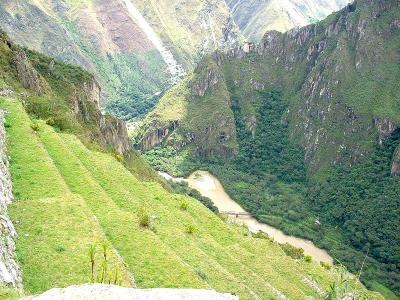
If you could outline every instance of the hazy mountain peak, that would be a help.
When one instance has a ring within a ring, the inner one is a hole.
[[[251,0],[247,1],[241,0],[225,0],[230,8],[235,20],[244,34],[249,40],[257,42],[260,41],[264,33],[269,30],[277,30],[283,32],[298,26],[304,26],[324,18],[331,13],[344,7],[351,0],[260,0]]]

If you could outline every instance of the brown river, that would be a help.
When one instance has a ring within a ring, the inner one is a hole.
[[[173,178],[168,174],[161,172],[159,174],[168,180],[181,181],[187,181],[190,187],[196,190],[213,201],[214,205],[222,212],[248,213],[227,194],[219,180],[214,176],[208,172],[204,171],[196,171],[186,179],[180,178]],[[254,233],[261,231],[272,237],[279,243],[288,243],[296,247],[304,249],[305,254],[310,256],[317,261],[321,261],[332,264],[333,260],[326,251],[317,247],[310,241],[292,236],[287,235],[281,231],[267,224],[261,223],[249,214],[247,215],[238,215],[238,220],[247,225],[250,231]]]

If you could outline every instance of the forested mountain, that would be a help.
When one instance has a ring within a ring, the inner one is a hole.
[[[386,296],[395,298],[400,292],[400,242],[397,228],[400,224],[399,182],[400,66],[400,9],[398,0],[359,0],[318,23],[284,33],[273,31],[266,33],[259,45],[249,44],[225,53],[218,51],[204,59],[191,76],[164,96],[156,107],[144,120],[134,135],[137,145],[152,162],[157,161],[157,167],[169,172],[182,175],[200,167],[211,171],[221,179],[231,196],[260,220],[279,227],[290,233],[310,238],[330,251],[333,257],[345,264],[354,272],[358,272],[365,258],[366,262],[361,277],[369,287],[382,291]]]
[[[375,299],[398,299],[400,292],[400,178],[400,4],[398,0],[358,0],[346,6],[347,1],[295,0],[276,1],[172,0],[2,0],[0,6],[0,42],[0,299],[17,299],[55,288],[90,283],[82,286],[49,291],[55,300],[72,292],[108,298],[109,293],[139,294],[138,288],[171,288],[168,292],[191,297],[205,293],[224,299]],[[300,240],[323,255],[327,260],[322,260],[287,242],[281,242],[262,229],[255,230],[235,212],[220,210],[216,202],[191,186],[189,179],[202,175],[196,169],[214,175],[226,198],[241,208],[245,217],[288,238]],[[341,7],[345,7],[321,21],[327,14]],[[132,121],[130,136],[125,121]],[[165,181],[172,175],[187,177]]]
[[[158,95],[169,87],[184,75],[184,69],[191,70],[196,56],[214,49],[227,47],[239,40],[239,30],[231,20],[226,4],[220,1],[205,2],[194,0],[183,5],[178,1],[172,4],[168,1],[157,1],[157,5],[151,2],[113,0],[73,1],[56,0],[48,1],[22,1],[6,0],[0,2],[0,27],[7,31],[13,40],[25,46],[42,52],[69,63],[77,64],[95,73],[103,89],[103,101],[107,109],[126,119],[134,118],[148,111],[158,99]],[[176,14],[184,5],[191,9],[183,14]]]
[[[53,0],[49,1],[35,0],[20,1],[12,0],[3,0],[0,4],[0,27],[6,31],[15,42],[69,63],[77,64],[94,73],[102,88],[102,102],[106,110],[126,120],[135,120],[150,110],[167,89],[184,77],[185,73],[191,72],[193,68],[204,55],[216,49],[227,50],[234,47],[245,40],[236,22],[236,17],[241,14],[242,8],[235,8],[236,13],[232,15],[230,8],[223,0],[158,1],[126,0]],[[243,13],[247,29],[254,23],[254,27],[258,34],[268,28],[283,29],[280,25],[281,15],[286,15],[285,11],[290,8],[281,4],[274,5],[280,9],[280,15],[266,16],[253,16]],[[325,15],[335,9],[339,9],[338,5],[308,5],[306,10],[301,10],[302,18],[290,18],[290,26],[308,24],[311,19],[306,19]],[[269,8],[256,8],[269,15]]]
[[[215,214],[200,202],[177,190],[157,176],[129,145],[125,124],[111,116],[102,114],[99,109],[100,90],[93,76],[77,66],[68,65],[34,51],[22,48],[10,40],[5,33],[0,32],[0,221],[0,299],[44,299],[133,299],[144,299],[154,294],[172,299],[234,299],[317,298],[339,292],[329,286],[337,283],[343,295],[349,292],[360,297],[383,299],[380,295],[366,290],[356,279],[340,269],[320,265],[303,255],[293,258],[284,252],[285,248],[262,234],[253,235],[249,230]],[[169,288],[169,290],[143,291],[137,288]],[[85,283],[93,283],[64,289],[54,289]],[[51,290],[42,296],[28,296]],[[341,278],[346,278],[345,286]]]

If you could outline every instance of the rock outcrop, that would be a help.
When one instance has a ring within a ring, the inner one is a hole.
[[[104,115],[101,111],[100,102],[101,89],[99,84],[93,79],[83,83],[77,88],[73,97],[72,106],[72,110],[76,118],[86,123],[95,122],[100,131],[101,135],[94,138],[104,146],[112,149],[122,154],[130,150],[131,146],[128,135],[127,128],[125,122],[108,115]]]
[[[400,146],[398,146],[396,150],[394,155],[392,164],[391,173],[394,176],[400,176]]]
[[[6,142],[6,136],[4,124],[5,120],[5,115],[4,111],[0,110],[0,285],[4,285],[18,289],[22,287],[22,277],[20,268],[15,260],[14,251],[15,253],[15,241],[17,234],[14,227],[7,214],[7,205],[11,203],[13,199],[12,190],[12,184],[9,169],[8,159],[5,146]]]
[[[20,49],[15,49],[13,53],[14,53],[14,58],[13,60],[16,67],[17,72],[19,81],[20,81],[24,88],[34,91],[39,95],[44,94],[44,88],[42,82],[38,73],[33,67],[31,63],[27,57],[25,52]]]
[[[22,300],[238,300],[238,297],[228,294],[222,294],[212,290],[182,289],[140,289],[126,288],[118,286],[95,284],[91,285],[87,284],[85,285],[68,287],[63,289],[52,289],[40,295],[23,298]]]
[[[190,84],[191,86],[191,91],[193,96],[202,97],[206,94],[206,92],[216,85],[217,85],[220,80],[224,78],[217,68],[215,68],[212,66],[205,66],[206,67],[201,70],[198,68],[199,69],[195,71],[201,74],[196,79],[196,80]],[[200,67],[204,67],[204,65],[203,66]]]
[[[98,120],[99,127],[102,133],[105,142],[107,146],[118,152],[122,154],[127,152],[132,149],[129,139],[127,129],[125,122],[110,116],[100,115],[100,118]]]
[[[384,139],[388,138],[399,126],[399,125],[394,123],[394,122],[389,119],[385,118],[383,119],[379,118],[375,118],[377,119],[374,119],[374,124],[378,131],[379,137],[379,141],[380,145],[382,143]]]
[[[163,142],[165,138],[177,128],[179,127],[179,121],[171,121],[167,126],[163,128],[157,129],[152,133],[150,133],[146,135],[141,139],[140,144],[140,149],[145,150],[149,150],[155,147]]]

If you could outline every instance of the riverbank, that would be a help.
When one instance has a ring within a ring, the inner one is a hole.
[[[292,236],[287,235],[280,230],[258,221],[247,212],[226,193],[224,188],[218,179],[210,173],[206,171],[196,171],[190,175],[187,179],[181,178],[175,178],[165,173],[158,173],[165,178],[179,182],[186,181],[190,187],[196,190],[202,195],[211,199],[220,212],[228,212],[233,215],[237,214],[237,220],[248,226],[249,230],[253,233],[261,231],[274,238],[274,240],[281,244],[288,243],[296,247],[304,249],[304,253],[311,256],[315,261],[333,264],[333,259],[326,251],[317,247],[310,241]]]

